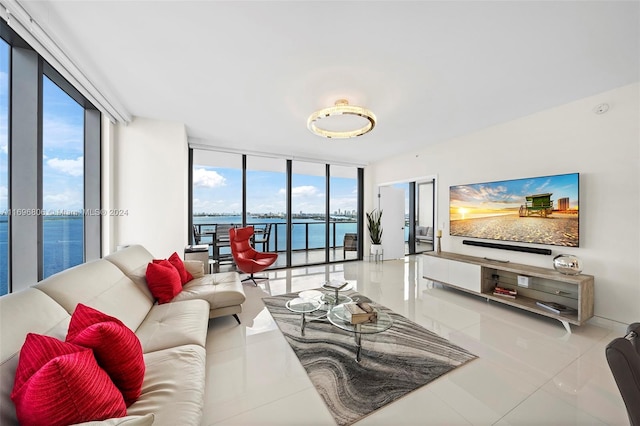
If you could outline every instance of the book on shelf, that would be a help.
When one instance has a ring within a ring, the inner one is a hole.
[[[556,302],[538,301],[535,303],[539,306],[557,314],[577,314],[577,310],[575,309]]]
[[[348,282],[343,281],[339,280],[333,280],[326,282],[324,285],[325,288],[328,288],[340,290],[347,286]]]
[[[517,295],[517,291],[515,290],[505,288],[497,286],[494,289],[493,294],[499,296],[505,297],[507,298],[511,298],[515,299]]]
[[[377,320],[377,313],[369,303],[363,302],[359,302],[357,303],[349,303],[345,304],[345,308],[349,315],[351,324],[358,324],[370,322],[373,322]]]

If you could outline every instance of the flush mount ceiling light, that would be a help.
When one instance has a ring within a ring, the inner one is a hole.
[[[371,131],[376,126],[376,117],[371,111],[363,107],[349,105],[348,101],[344,99],[340,99],[336,101],[334,106],[322,109],[312,113],[308,119],[307,124],[310,131],[320,136],[328,138],[349,138],[363,135]],[[318,126],[322,123],[322,127]]]

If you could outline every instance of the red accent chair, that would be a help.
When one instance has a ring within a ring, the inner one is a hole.
[[[256,279],[269,279],[266,277],[255,277],[254,274],[263,271],[274,263],[278,257],[277,253],[272,253],[258,252],[251,246],[250,241],[254,233],[253,226],[241,228],[233,228],[229,229],[230,242],[231,252],[237,267],[243,273],[251,275],[241,281],[252,280],[257,287]]]

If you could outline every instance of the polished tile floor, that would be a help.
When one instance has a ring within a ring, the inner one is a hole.
[[[626,325],[596,318],[568,335],[558,321],[485,300],[479,297],[442,287],[422,278],[421,256],[410,256],[403,260],[389,260],[377,263],[359,262],[275,271],[257,287],[245,283],[247,298],[239,327],[232,317],[214,319],[210,321],[207,343],[207,369],[203,425],[335,425],[334,421],[297,359],[261,301],[261,297],[320,287],[322,281],[333,278],[348,280],[358,291],[476,354],[478,358],[364,418],[356,425],[438,425],[449,424],[508,425],[629,425],[626,411],[606,362],[603,350],[609,341],[625,332]],[[366,362],[366,340],[363,338],[363,362]]]

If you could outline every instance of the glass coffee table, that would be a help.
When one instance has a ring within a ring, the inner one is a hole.
[[[329,281],[322,284],[323,289],[331,291],[333,293],[323,294],[323,301],[330,305],[337,305],[350,302],[353,300],[348,296],[338,294],[342,292],[353,289],[350,283],[339,289],[331,286]]]
[[[289,310],[293,312],[302,314],[301,325],[301,335],[304,335],[305,330],[306,318],[306,314],[317,311],[321,307],[323,303],[321,300],[312,298],[305,298],[299,297],[287,301],[285,306]]]
[[[354,335],[356,346],[356,362],[360,363],[361,355],[361,342],[362,334],[376,334],[387,330],[392,326],[393,321],[387,313],[377,310],[377,321],[373,322],[358,324],[351,324],[348,312],[344,304],[339,304],[329,310],[327,317],[331,324],[345,331],[354,333]]]

